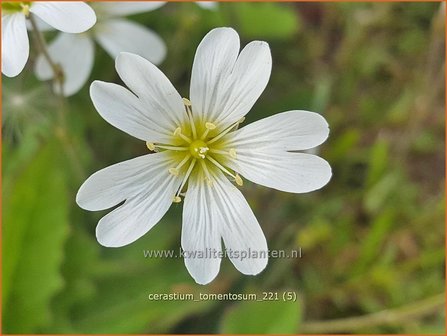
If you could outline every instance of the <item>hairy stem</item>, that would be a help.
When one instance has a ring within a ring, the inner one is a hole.
[[[28,17],[32,27],[33,38],[40,55],[41,53],[53,71],[52,85],[52,93],[57,99],[59,106],[56,110],[58,117],[58,124],[55,130],[55,134],[62,144],[78,179],[81,180],[85,177],[85,173],[81,164],[80,163],[79,158],[73,145],[72,137],[70,136],[67,121],[68,108],[66,99],[63,93],[64,75],[63,70],[60,65],[54,61],[48,51],[48,47],[42,34],[39,30],[34,16],[31,12]],[[53,88],[58,87],[58,92]]]

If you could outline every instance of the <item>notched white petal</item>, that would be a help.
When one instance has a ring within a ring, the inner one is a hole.
[[[190,182],[185,198],[183,213],[183,220],[181,242],[182,247],[185,253],[184,261],[187,269],[191,275],[198,284],[206,284],[212,281],[217,275],[219,271],[221,259],[219,254],[221,251],[221,241],[219,224],[215,219],[212,212],[214,205],[212,190],[206,185],[195,180]]]
[[[240,47],[239,37],[236,31],[231,28],[217,28],[210,31],[203,39],[197,48],[193,64],[191,77],[190,98],[194,113],[196,113],[204,120],[213,121],[210,118],[218,114],[222,106],[221,102],[224,97],[223,96],[227,79],[231,72],[237,59]]]
[[[230,161],[229,166],[249,180],[255,183],[282,191],[294,193],[304,193],[313,191],[321,188],[328,183],[332,175],[331,167],[328,162],[318,156],[302,153],[295,153],[273,150],[259,149],[261,150],[251,149],[243,152],[239,151],[237,159]]]
[[[1,39],[2,47],[2,73],[9,77],[16,77],[23,69],[28,59],[29,53],[29,44],[24,13],[17,13],[15,14],[10,14],[2,15],[2,41]]]
[[[100,170],[91,175],[82,185],[79,190],[76,197],[76,201],[80,207],[90,211],[103,210],[114,206],[128,198],[137,194],[143,186],[152,175],[160,171],[165,171],[170,164],[170,160],[162,153],[155,153],[142,156],[115,164]]]
[[[100,244],[109,247],[117,247],[129,244],[143,235],[153,227],[163,216],[169,208],[172,202],[172,197],[179,186],[179,180],[168,175],[168,168],[172,163],[170,158],[164,153],[157,153],[143,156],[113,165],[97,172],[88,178],[80,188],[77,195],[76,200],[79,206],[88,210],[99,210],[108,208],[126,200],[125,203],[105,216],[99,221],[96,231],[97,238]]]
[[[215,207],[213,220],[218,224],[227,251],[232,250],[227,254],[234,265],[241,273],[249,275],[255,275],[264,270],[268,262],[268,249],[266,240],[261,228],[254,214],[241,192],[220,172],[215,175],[216,179],[212,187]]]
[[[294,150],[306,150],[317,146],[324,142],[328,137],[329,133],[329,126],[324,117],[317,113],[306,111],[288,111],[271,116],[252,123],[238,130],[227,135],[224,139],[228,146],[238,148],[242,150],[251,149],[257,149],[261,151],[269,148],[273,148],[291,151]]]
[[[70,96],[78,92],[84,85],[88,79],[92,69],[94,61],[94,46],[93,42],[89,37],[78,34],[60,33],[49,46],[48,51],[53,61],[57,64],[61,66],[64,75],[63,94],[66,96]],[[41,80],[48,80],[52,79],[54,75],[52,67],[48,63],[43,55],[39,55],[35,65],[35,72],[37,77]],[[55,92],[60,93],[60,85],[57,83],[54,88]]]
[[[141,140],[156,143],[169,143],[172,137],[170,132],[163,127],[157,122],[157,114],[152,114],[152,111],[147,109],[139,99],[128,90],[120,85],[98,81],[94,81],[91,85],[90,90],[90,95],[93,103],[99,114],[108,122],[115,127]]]
[[[245,116],[251,109],[266,87],[270,77],[272,66],[272,60],[269,45],[263,41],[252,41],[243,48],[235,64],[226,86],[223,92],[222,107],[222,112],[215,116],[216,122],[224,126],[230,125]]]
[[[124,204],[103,217],[99,222],[96,228],[96,236],[99,243],[104,246],[109,247],[119,247],[127,245],[133,242],[148,232],[154,226],[158,223],[171,206],[172,202],[172,195],[178,186],[177,180],[167,177],[163,179],[156,179],[157,183],[143,190],[135,197],[127,200]]]
[[[59,1],[57,2],[32,2],[30,9],[31,12],[53,27],[61,31],[68,33],[81,33],[91,28],[96,22],[96,17],[95,13],[91,7],[83,2],[75,1]]]
[[[141,56],[155,64],[160,64],[164,59],[166,55],[166,47],[164,42],[156,33],[142,25],[127,20],[119,19],[111,19],[99,23],[95,28],[94,32],[98,42],[108,53],[114,59],[118,56],[120,52],[130,52]]]
[[[166,76],[154,65],[150,62],[142,57],[131,53],[121,52],[116,60],[116,67],[118,74],[131,91],[137,95],[142,103],[146,112],[147,116],[154,120],[159,125],[170,132],[187,120],[187,116],[184,109],[183,100],[177,91]]]
[[[121,17],[141,13],[148,12],[159,8],[167,2],[155,1],[121,1],[119,2],[97,2],[92,4],[94,8],[98,10],[102,14],[101,17]]]
[[[232,28],[216,28],[209,32],[204,38],[197,49],[192,70],[190,94],[193,110],[199,113],[202,119],[210,121],[223,128],[235,122],[248,113],[265,88],[270,77],[272,60],[268,43],[261,41],[254,41],[250,43],[239,53],[240,46],[238,34]]]

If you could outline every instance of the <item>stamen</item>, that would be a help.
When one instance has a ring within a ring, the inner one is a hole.
[[[186,183],[195,165],[196,161],[195,157],[191,162],[180,186],[176,194],[176,198],[177,197],[180,195],[181,191]]]
[[[236,174],[235,179],[236,184],[239,186],[243,186],[243,181],[239,174]]]
[[[201,160],[200,162],[202,166],[204,172],[206,176],[205,179],[206,180],[209,187],[211,187],[213,186],[213,182],[212,181],[211,176],[205,163],[204,160]]]
[[[174,136],[178,136],[180,137],[187,142],[190,143],[193,141],[188,137],[183,134],[182,135],[181,128],[182,127],[177,127],[174,132]]]
[[[22,11],[25,16],[28,17],[30,13],[30,6],[26,4],[21,4],[22,8]]]
[[[181,197],[177,196],[174,196],[172,202],[175,203],[180,203],[181,201]]]
[[[220,163],[210,156],[207,156],[207,159],[213,163],[216,166],[224,172],[233,178],[236,179],[236,176],[223,166]]]
[[[169,168],[169,171],[172,175],[177,176],[179,175],[180,169],[191,157],[191,154],[187,154],[178,165],[174,168]]]
[[[186,147],[178,146],[160,145],[148,142],[146,142],[146,144],[147,148],[151,151],[157,151],[158,148],[162,149],[178,151],[186,151],[190,148]]]
[[[154,145],[158,148],[169,150],[180,151],[187,151],[189,149],[188,147],[176,146],[160,145]]]
[[[170,174],[174,176],[178,176],[179,174],[179,170],[175,168],[169,168],[168,170]]]
[[[228,133],[229,132],[235,127],[239,125],[240,121],[240,120],[226,128],[224,131],[209,141],[208,140],[208,144],[210,144],[218,140]]]
[[[236,149],[232,148],[227,151],[214,149],[212,149],[208,150],[212,153],[223,155],[228,155],[233,158],[236,159],[237,157]]]
[[[201,136],[201,140],[204,140],[208,135],[210,130],[212,130],[216,129],[216,125],[210,122],[206,122],[205,125],[206,130],[204,132]]]
[[[192,111],[192,105],[191,103],[187,98],[183,98],[183,100],[185,107],[186,112],[190,123],[193,137],[195,140],[197,137],[197,132],[193,118]]]
[[[187,108],[192,106],[192,105],[189,99],[185,98],[181,98],[183,99],[183,104],[184,102],[185,107],[187,107]]]
[[[155,151],[156,149],[156,148],[155,144],[148,142],[146,142],[146,144],[147,148],[151,151]]]

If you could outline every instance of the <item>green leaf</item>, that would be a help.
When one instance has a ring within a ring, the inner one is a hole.
[[[33,159],[23,171],[12,183],[12,187],[8,193],[4,195],[3,234],[3,315],[4,331],[8,333],[36,333],[39,328],[47,324],[51,319],[49,303],[54,294],[62,287],[63,283],[60,273],[60,268],[63,256],[63,247],[68,230],[68,223],[67,194],[64,173],[59,160],[61,154],[58,146],[50,143],[38,151]]]
[[[134,269],[122,267],[121,275],[103,279],[97,283],[96,295],[78,307],[77,313],[72,322],[78,333],[99,333],[104,334],[127,333],[154,333],[167,332],[171,326],[187,316],[200,313],[215,304],[215,301],[171,300],[150,300],[148,294],[167,294],[174,293],[193,294],[197,299],[200,293],[206,293],[208,288],[194,284],[185,267],[182,259],[164,259],[164,264],[161,268],[157,262],[152,266],[150,260],[145,268]],[[140,249],[134,254],[134,258],[142,258]]]
[[[245,38],[291,38],[298,30],[299,26],[298,17],[294,12],[292,8],[284,4],[270,3],[253,3],[241,2],[232,6],[239,25],[238,29]]]
[[[395,172],[391,172],[384,176],[376,183],[365,193],[364,202],[364,206],[368,213],[375,214],[381,211],[384,205],[387,203],[389,204],[391,197],[401,182],[401,179],[399,174]]]
[[[369,162],[369,168],[367,180],[367,185],[371,186],[379,180],[381,176],[385,173],[389,163],[389,146],[388,142],[379,139],[373,146],[371,150]]]
[[[383,258],[383,250],[381,249],[382,245],[394,224],[396,215],[394,208],[387,208],[377,215],[377,216],[374,220],[368,233],[364,239],[362,239],[362,246],[359,257],[353,268],[353,274],[359,274],[365,271],[367,267],[374,263],[375,258]]]
[[[243,301],[228,310],[224,316],[222,322],[221,333],[230,334],[252,334],[256,333],[271,334],[293,334],[297,333],[301,319],[301,306],[299,301],[282,301],[282,298],[276,301]]]

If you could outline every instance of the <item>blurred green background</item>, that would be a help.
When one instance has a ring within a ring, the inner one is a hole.
[[[445,147],[444,82],[445,64],[444,7],[439,3],[220,3],[216,10],[205,10],[193,3],[170,3],[160,9],[131,17],[160,33],[168,47],[167,59],[159,66],[184,97],[188,96],[190,71],[196,47],[205,34],[215,26],[232,26],[239,32],[243,45],[254,39],[266,40],[272,49],[273,69],[269,85],[248,116],[246,123],[280,112],[295,109],[305,109],[322,113],[330,124],[331,136],[319,149],[319,154],[330,162],[334,172],[331,182],[320,191],[299,195],[289,194],[246,183],[242,190],[263,228],[271,249],[302,249],[302,259],[271,259],[265,271],[255,277],[241,275],[228,260],[224,260],[218,278],[208,286],[197,285],[187,272],[182,259],[145,259],[143,249],[179,249],[182,205],[174,205],[162,221],[145,236],[132,245],[117,249],[102,248],[95,240],[95,223],[108,211],[93,213],[81,210],[75,203],[75,194],[86,176],[108,165],[147,153],[145,144],[119,131],[105,122],[94,109],[86,87],[68,100],[67,129],[61,128],[57,118],[60,107],[45,83],[38,82],[33,75],[33,53],[24,72],[17,78],[3,78],[2,138],[3,142],[3,252],[3,333],[431,333],[444,333],[445,251],[444,215],[445,211]],[[148,293],[260,293],[294,291],[298,297],[297,302],[171,301],[148,301]],[[98,47],[92,79],[119,82],[112,59]]]

